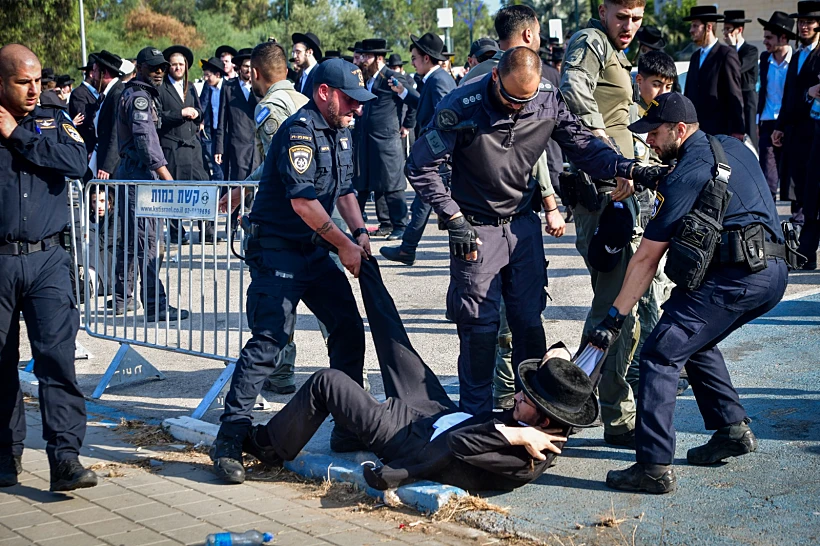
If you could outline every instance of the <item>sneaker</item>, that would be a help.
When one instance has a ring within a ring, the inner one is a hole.
[[[265,425],[256,425],[251,430],[243,444],[242,448],[244,452],[253,456],[267,466],[282,466],[283,460],[272,446],[264,447],[260,445],[257,439],[258,435]]]
[[[368,228],[368,232],[371,237],[385,237],[391,234],[393,231],[391,226],[380,226],[377,228]]]
[[[22,471],[21,457],[9,454],[0,455],[0,487],[10,487],[16,485],[18,482],[18,476]]]
[[[186,320],[189,316],[189,311],[182,309],[178,309],[169,305],[158,313],[152,311],[146,311],[146,321],[150,323],[155,321],[155,319],[160,322],[165,322],[167,315],[167,320],[171,322],[179,320]]]
[[[57,462],[56,468],[52,467],[51,472],[51,478],[50,491],[55,492],[70,491],[82,488],[87,488],[96,486],[98,482],[96,474],[92,471],[83,467],[79,460],[74,459]]]
[[[676,476],[672,465],[656,465],[636,463],[626,469],[608,471],[606,479],[606,485],[611,488],[623,491],[642,492],[657,494],[672,493],[676,488]]]
[[[331,432],[330,441],[330,447],[332,451],[339,453],[343,453],[361,451],[369,451],[369,448],[352,432],[336,424]]]
[[[414,265],[415,259],[415,253],[407,253],[401,250],[401,247],[382,247],[380,250],[381,255],[388,260],[398,262],[410,266]]]
[[[240,484],[244,482],[245,478],[245,472],[242,453],[246,438],[246,433],[231,435],[224,433],[221,428],[209,452],[216,475],[228,483],[235,484]]]
[[[402,239],[405,232],[405,230],[403,229],[394,229],[386,238],[387,241],[393,241],[400,240]]]
[[[729,457],[734,457],[744,455],[756,451],[757,447],[757,441],[746,420],[739,423],[723,427],[717,430],[706,444],[690,449],[687,453],[687,461],[693,465],[709,465],[717,463]]]
[[[635,435],[634,429],[626,433],[614,434],[604,433],[604,442],[613,446],[627,448],[627,449],[636,450]]]

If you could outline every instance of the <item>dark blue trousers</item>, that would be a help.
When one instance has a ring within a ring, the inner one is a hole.
[[[406,253],[411,254],[415,253],[432,211],[432,207],[424,202],[417,192],[415,196],[410,209],[410,219],[408,223],[404,234],[402,238],[401,250]]]
[[[84,399],[76,381],[74,363],[75,340],[79,325],[79,316],[69,278],[70,257],[61,247],[55,247],[48,250],[22,256],[0,256],[0,453],[21,455],[26,434],[25,411],[18,376],[20,324],[19,318],[22,311],[34,358],[34,372],[39,381],[39,397],[46,451],[52,468],[56,462],[77,458],[86,431],[86,413]]]
[[[308,246],[313,250],[247,250],[246,257],[252,280],[247,293],[246,311],[252,336],[241,351],[226,399],[224,412],[221,418],[223,429],[226,425],[236,428],[250,427],[252,407],[266,379],[275,368],[279,353],[287,344],[295,328],[297,304],[302,300],[328,330],[327,343],[330,367],[342,371],[362,387],[365,344],[363,322],[348,280],[323,249]]]
[[[747,415],[732,384],[722,355],[717,345],[738,328],[771,310],[782,298],[787,285],[788,271],[784,260],[771,258],[765,270],[751,274],[744,266],[723,267],[710,273],[699,290],[688,291],[676,287],[663,307],[664,313],[644,345],[641,353],[638,408],[636,428],[637,463],[670,465],[674,459],[676,441],[673,421],[678,380],[681,370],[685,366],[706,430],[713,430],[742,421]]]

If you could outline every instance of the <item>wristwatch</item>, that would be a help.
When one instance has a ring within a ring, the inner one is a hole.
[[[369,237],[369,233],[366,227],[361,227],[359,228],[358,228],[352,232],[352,237],[353,235],[354,239],[358,239],[359,236],[363,234],[367,234]]]
[[[617,308],[613,304],[608,312],[608,317],[613,319],[616,327],[622,328],[626,318],[626,315],[622,315]]]

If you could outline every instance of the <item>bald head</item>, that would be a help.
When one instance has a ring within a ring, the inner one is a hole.
[[[538,54],[526,47],[517,47],[506,51],[500,60],[498,66],[498,71],[505,80],[509,77],[511,77],[519,81],[530,80],[534,78],[541,79],[541,60]]]
[[[18,119],[24,117],[35,109],[41,92],[41,66],[38,59],[31,50],[19,44],[10,44],[0,48],[0,105]]]
[[[38,72],[42,69],[38,58],[30,49],[20,44],[8,44],[0,48],[0,77],[4,80],[10,77],[26,67],[32,69],[36,68]]]
[[[511,114],[522,110],[528,102],[534,99],[538,92],[541,81],[541,60],[537,54],[525,46],[520,46],[506,51],[500,60],[498,66],[493,68],[492,77],[495,84],[493,95],[498,106],[504,111]]]

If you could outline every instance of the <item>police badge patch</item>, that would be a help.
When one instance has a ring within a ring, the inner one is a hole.
[[[650,220],[655,218],[660,210],[664,202],[664,197],[658,192],[656,192],[656,196],[654,201],[652,210],[650,216]]]
[[[65,122],[62,126],[66,133],[74,140],[80,143],[84,143],[83,139],[77,130],[71,125]]]
[[[148,99],[144,97],[136,97],[133,104],[135,109],[140,110],[147,110],[149,105]]]
[[[291,164],[298,174],[304,174],[308,169],[312,161],[313,151],[309,146],[299,145],[289,147],[289,159]]]
[[[279,124],[277,120],[273,117],[269,117],[263,124],[263,128],[264,132],[268,135],[272,135],[278,130]]]

